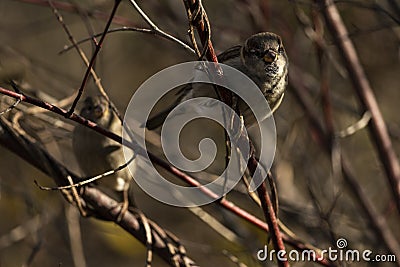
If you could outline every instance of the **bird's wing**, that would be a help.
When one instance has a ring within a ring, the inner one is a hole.
[[[226,50],[220,54],[218,56],[218,61],[222,63],[226,62],[234,58],[240,57],[240,52],[242,47],[241,45],[237,45],[237,46],[232,47]]]
[[[183,100],[188,99],[193,97],[193,88],[192,84],[185,84],[176,94],[176,99],[173,104],[162,111],[158,114],[148,120],[145,125],[147,129],[152,130],[162,125],[168,115],[176,105],[183,101]],[[240,56],[240,53],[242,46],[238,45],[228,49],[219,55],[218,54],[218,58],[219,62],[223,63],[227,63],[229,66],[232,59],[237,61]]]

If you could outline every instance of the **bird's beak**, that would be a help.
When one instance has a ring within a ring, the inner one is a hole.
[[[265,53],[265,54],[263,58],[266,63],[270,63],[274,62],[277,56],[277,53],[275,51],[269,50]]]
[[[100,118],[103,114],[104,110],[102,106],[98,105],[100,106],[96,106],[94,109],[94,115],[97,117],[95,118]]]

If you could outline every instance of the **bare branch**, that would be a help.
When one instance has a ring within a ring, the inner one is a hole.
[[[100,39],[98,43],[96,44],[96,48],[93,54],[86,71],[77,95],[70,108],[67,114],[67,116],[71,116],[74,111],[79,100],[83,93],[86,84],[88,80],[98,54],[99,53],[104,41],[108,31],[119,5],[121,1],[122,0],[115,0],[114,5],[109,18],[104,29],[103,34]]]
[[[15,132],[5,120],[0,117],[0,144],[6,147],[34,166],[50,176],[58,185],[63,185],[67,182],[65,174],[70,174],[76,181],[78,177],[53,158],[43,149],[37,145],[30,142],[22,136]],[[144,226],[137,212],[133,210],[126,212],[119,222],[118,219],[121,207],[118,202],[108,196],[97,189],[92,187],[85,187],[81,195],[84,202],[90,205],[85,207],[90,210],[90,213],[100,219],[105,220],[114,221],[145,245],[147,241],[146,234]],[[179,253],[181,245],[171,238],[161,227],[147,219],[150,223],[153,243],[152,248],[154,252],[172,266],[176,266],[176,261],[181,266],[187,266],[187,263],[195,264],[188,256]],[[177,253],[171,254],[170,247],[176,247]]]
[[[377,237],[382,240],[385,246],[399,259],[400,255],[400,247],[389,227],[382,215],[378,213],[367,196],[367,194],[358,183],[356,178],[353,173],[350,163],[345,155],[341,155],[341,163],[343,176],[345,180],[350,187],[353,193],[360,205],[363,211],[367,216],[377,234]],[[331,154],[333,147],[330,137],[319,119],[318,113],[310,99],[312,98],[306,93],[308,91],[302,81],[302,76],[299,70],[292,66],[291,72],[289,74],[289,78],[293,88],[296,97],[304,109],[317,136],[318,144],[322,146],[326,151],[327,153]]]
[[[191,186],[196,187],[203,193],[213,199],[218,199],[218,196],[213,192],[204,187],[194,178],[186,174],[149,152],[147,152],[150,159],[170,173],[181,179]],[[44,160],[41,161],[37,155],[42,155],[43,152],[30,149],[23,146],[21,148],[21,143],[23,144],[28,141],[22,140],[19,142],[13,143],[0,140],[1,144],[13,151],[39,169],[47,173],[43,165]],[[121,137],[74,113],[67,119],[69,119],[81,124],[109,138],[134,150],[139,154],[141,153],[138,146],[128,140],[123,143]],[[217,202],[219,205],[263,230],[267,232],[269,231],[268,225],[253,215],[235,205],[235,204],[225,199],[223,199]],[[8,95],[17,99],[19,98],[23,101],[50,111],[61,116],[65,117],[67,111],[51,104],[25,95],[16,93],[12,91],[0,87],[0,94]],[[282,233],[283,240],[297,249],[301,251],[306,249],[315,250],[315,248],[311,247],[300,240],[290,237]],[[61,169],[67,173],[55,173],[53,178],[54,178],[57,184],[61,186],[68,185],[64,179],[58,180],[61,177],[65,177],[70,174],[74,179],[75,182],[80,182],[76,180],[77,176],[65,169]],[[333,266],[328,261],[320,256],[318,251],[316,251],[316,257],[314,260],[324,266]],[[49,155],[44,154],[45,158],[49,157]],[[29,150],[29,154],[25,152]],[[60,171],[60,168],[55,170]]]
[[[327,25],[332,35],[337,42],[338,48],[345,63],[355,90],[356,90],[363,108],[371,112],[371,120],[369,128],[374,139],[376,147],[379,153],[380,159],[385,169],[387,178],[397,207],[398,213],[400,213],[400,167],[399,162],[392,145],[390,137],[388,133],[387,128],[372,89],[359,60],[357,53],[352,42],[348,37],[348,33],[334,2],[331,0],[319,0],[316,2],[320,5],[321,11],[324,16]]]

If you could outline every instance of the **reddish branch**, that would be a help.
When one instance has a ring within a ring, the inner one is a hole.
[[[150,159],[155,163],[193,187],[197,187],[203,193],[213,199],[217,199],[219,196],[201,185],[196,179],[186,174],[149,152],[147,152]],[[89,128],[117,142],[133,149],[137,149],[137,146],[128,140],[123,140],[121,136],[117,135],[74,113],[67,119],[72,120]],[[66,117],[67,111],[51,104],[35,98],[14,92],[1,87],[0,88],[0,93],[34,105],[50,111],[63,117]],[[267,224],[253,215],[238,207],[233,203],[225,199],[223,199],[217,202],[219,205],[240,217],[264,231],[269,232],[269,228]],[[281,233],[283,241],[300,251],[307,250],[314,250],[314,248],[301,241]],[[316,255],[314,261],[325,266],[335,266],[321,256],[318,251],[315,251]],[[37,159],[30,157],[29,158],[23,157],[27,161],[36,163]],[[41,163],[37,163],[39,167]]]
[[[90,204],[97,213],[97,216],[103,219],[117,222],[122,228],[128,232],[142,243],[146,244],[147,240],[146,237],[146,233],[138,215],[131,211],[125,213],[122,220],[118,223],[118,219],[120,212],[120,206],[118,202],[104,194],[100,191],[92,187],[86,187],[82,195],[83,199],[89,204]],[[152,244],[152,248],[159,256],[165,260],[172,266],[199,266],[186,255],[179,253],[181,244],[173,244],[177,241],[170,239],[163,229],[147,218],[147,220],[151,226]],[[171,250],[170,246],[176,247],[172,250]]]
[[[208,34],[206,31],[206,27],[205,23],[203,19],[198,19],[200,20],[196,20],[196,25],[195,25],[201,41],[203,45],[207,47],[206,56],[209,60],[213,62],[218,63],[217,54],[216,56],[215,51],[213,47],[212,42],[208,37],[209,32]],[[186,8],[190,10],[192,14],[196,12],[199,8],[200,2],[196,0],[184,0],[184,5],[185,3]],[[201,16],[203,14],[197,14]],[[189,22],[193,24],[193,21]]]
[[[184,0],[185,7],[189,10],[192,17],[187,19],[192,20],[188,23],[196,23],[192,26],[195,26],[199,35],[201,42],[206,50],[206,57],[210,62],[218,63],[218,59],[213,46],[210,36],[210,29],[206,29],[206,25],[205,21],[201,18],[203,15],[203,11],[199,5],[201,5],[200,1],[194,0]],[[232,107],[232,96],[231,91],[224,88],[218,88],[219,93],[224,103],[231,107]],[[216,66],[220,74],[222,74],[222,70]],[[220,76],[221,77],[215,77],[221,79],[224,77]],[[194,13],[197,12],[197,14]],[[200,17],[200,19],[197,18]]]
[[[25,137],[20,135],[12,129],[10,124],[0,117],[0,144],[4,146],[49,176],[59,185],[65,185],[67,182],[66,176],[69,175],[76,179],[76,175],[68,170],[58,162],[42,148]],[[119,203],[94,187],[85,187],[81,195],[84,202],[91,205],[86,205],[91,214],[102,220],[114,221],[142,243],[146,245],[146,234],[143,224],[135,211],[127,211],[124,216],[120,221],[117,220],[121,207]],[[155,253],[172,266],[182,266],[195,265],[194,261],[185,255],[178,253],[180,245],[174,240],[168,237],[164,230],[149,220],[151,226],[152,242],[152,248]]]
[[[204,11],[201,6],[201,2],[197,0],[183,0],[186,7],[190,12],[187,14],[195,14],[195,16],[200,16],[200,18],[189,17],[190,23],[196,23],[192,26],[195,26],[200,37],[201,42],[206,49],[206,57],[213,62],[218,63],[218,60],[210,38],[210,30],[205,26],[208,22]],[[257,189],[266,220],[270,228],[270,232],[275,249],[279,251],[286,251],[282,238],[274,209],[266,188],[264,180]],[[223,88],[218,88],[219,93],[223,102],[235,110],[233,103],[233,96],[231,92]],[[248,163],[248,168],[252,177],[259,163],[255,158],[254,149]],[[285,254],[282,258],[277,258],[278,265],[284,267],[288,267],[289,263]],[[284,258],[284,260],[280,259]]]
[[[72,106],[70,112],[65,111],[49,104],[26,96],[22,96],[10,91],[6,92],[0,87],[0,92],[11,96],[20,98],[24,101],[29,102],[57,113],[89,127],[110,138],[122,144],[122,138],[73,113],[72,113],[87,81],[92,66],[99,51],[112,19],[116,20],[115,13],[120,0],[116,0],[113,10],[101,39],[92,58],[91,62],[84,77],[79,93]],[[257,190],[261,200],[265,216],[271,230],[272,238],[274,245],[277,250],[285,251],[283,240],[284,239],[290,244],[301,250],[309,248],[300,242],[292,239],[280,233],[274,209],[266,189],[264,182]],[[192,14],[196,13],[190,22],[196,27],[201,41],[206,50],[206,55],[209,60],[217,63],[217,58],[210,37],[210,29],[203,19],[204,11],[201,7],[201,2],[194,0],[184,0],[185,5]],[[200,185],[196,180],[149,153],[148,153],[151,160],[165,169],[193,186],[199,187]],[[263,229],[268,231],[267,225],[255,217],[240,209],[226,200],[221,200],[219,204],[229,210],[242,217]],[[229,90],[221,89],[220,94],[224,102],[232,107],[232,95]],[[56,8],[74,12],[76,7],[62,2],[52,2]],[[249,170],[254,172],[258,164],[253,154],[248,164]],[[20,1],[37,4],[48,5],[48,1],[36,0],[22,0]],[[199,190],[216,200],[216,195],[212,192],[200,186]],[[319,256],[315,260],[324,265],[330,265],[325,259],[320,260]],[[289,266],[288,261],[278,261],[280,266]],[[96,14],[99,18],[105,15],[96,12],[88,15]],[[129,147],[134,148],[134,143],[126,142]]]
[[[386,172],[388,181],[399,213],[400,213],[400,167],[399,162],[394,150],[383,118],[372,89],[359,60],[355,47],[348,36],[348,32],[334,3],[332,0],[319,0],[316,2],[320,5],[321,11],[324,16],[327,26],[336,42],[340,53],[344,61],[355,89],[358,95],[363,108],[371,112],[371,120],[369,128],[372,135],[382,163]]]
[[[274,207],[267,191],[265,182],[262,182],[258,188],[257,187],[257,192],[260,199],[261,205],[265,214],[266,220],[268,224],[270,230],[272,242],[274,245],[275,249],[279,251],[278,264],[280,266],[289,266],[289,262],[287,260],[285,248],[280,231],[277,217],[275,212]],[[248,166],[250,175],[254,177],[258,163],[256,159],[252,156],[249,160]],[[284,255],[280,255],[283,251]],[[283,257],[285,260],[281,260]]]

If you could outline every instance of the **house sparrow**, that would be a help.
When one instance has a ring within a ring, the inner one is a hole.
[[[266,32],[262,32],[254,35],[247,39],[243,45],[235,46],[225,51],[217,57],[220,62],[235,68],[242,72],[252,79],[262,92],[266,99],[270,107],[272,113],[278,108],[282,101],[287,83],[288,79],[288,59],[280,37],[274,33]],[[186,86],[185,89],[179,91],[176,101],[169,107],[147,121],[146,126],[150,131],[162,125],[168,115],[177,105],[190,98],[194,98],[195,90],[193,86]],[[238,104],[239,109],[244,118],[245,125],[249,127],[256,122],[249,107],[245,104],[243,100],[239,99]]]
[[[123,152],[122,145],[82,125],[77,125],[73,132],[73,149],[80,168],[86,176],[96,176],[117,168],[126,162]],[[80,115],[85,118],[114,133],[121,134],[122,130],[121,122],[111,109],[109,104],[105,98],[100,95],[95,97],[89,97],[85,99],[84,104],[81,110]],[[129,206],[135,206],[132,194],[129,194],[129,203],[128,200],[128,192],[129,186],[132,176],[127,167],[125,167],[117,172],[97,180],[96,183],[104,192],[114,197],[118,201],[123,201],[125,210]]]

